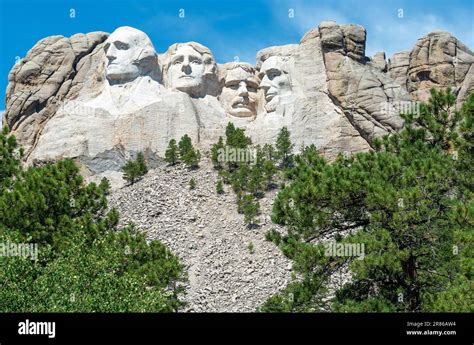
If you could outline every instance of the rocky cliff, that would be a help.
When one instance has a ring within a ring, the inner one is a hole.
[[[12,130],[26,150],[25,160],[28,164],[68,157],[75,158],[84,168],[84,172],[91,175],[119,171],[125,160],[139,151],[144,151],[150,163],[162,157],[169,141],[188,134],[197,146],[205,150],[223,134],[225,126],[229,121],[246,130],[256,144],[273,143],[280,128],[288,127],[296,146],[315,144],[329,159],[340,152],[356,152],[370,149],[374,138],[400,129],[404,123],[398,114],[414,102],[427,99],[430,88],[452,87],[462,100],[474,86],[474,55],[470,49],[447,32],[432,32],[419,39],[411,51],[398,53],[386,61],[383,51],[370,58],[365,55],[366,30],[358,25],[340,25],[334,22],[322,22],[318,27],[307,32],[298,44],[270,47],[257,53],[255,65],[237,62],[218,64],[209,48],[195,42],[173,44],[165,53],[157,54],[147,34],[129,27],[120,27],[111,34],[100,32],[75,35],[71,37],[51,36],[40,41],[11,69],[6,96],[6,109],[3,120]]]

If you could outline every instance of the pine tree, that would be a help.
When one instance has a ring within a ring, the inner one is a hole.
[[[103,177],[100,182],[99,187],[105,195],[109,195],[110,194],[111,186],[109,180],[105,177]]]
[[[171,139],[169,142],[168,147],[165,153],[165,161],[171,165],[175,165],[176,164],[178,160],[179,150],[175,139]]]
[[[178,299],[183,290],[177,284],[184,281],[183,268],[176,257],[158,241],[147,242],[146,237],[131,226],[119,228],[119,216],[117,210],[108,208],[105,193],[106,180],[102,180],[98,187],[95,183],[87,184],[79,173],[79,169],[72,160],[63,160],[56,163],[22,169],[18,159],[14,138],[3,131],[0,135],[0,143],[8,143],[9,150],[2,149],[0,163],[9,162],[9,170],[0,176],[0,186],[10,186],[0,190],[0,243],[29,243],[38,244],[37,260],[20,257],[10,257],[6,260],[0,260],[0,288],[1,312],[158,312],[170,312],[178,310],[183,303]],[[132,248],[128,254],[126,248]]]
[[[193,169],[198,168],[201,157],[200,151],[195,149],[191,147],[191,148],[182,158],[183,161],[188,168]]]
[[[254,199],[252,195],[246,194],[248,195],[243,195],[241,199],[240,200],[240,208],[242,212],[244,215],[244,219],[246,223],[250,226],[253,226],[258,224],[258,219],[256,218],[260,212],[260,205],[258,201],[254,201]]]
[[[292,144],[290,138],[290,134],[287,128],[283,127],[278,134],[276,143],[277,155],[280,159],[282,168],[288,168],[292,166],[293,162],[293,157],[292,152],[294,148],[294,144]]]
[[[252,143],[250,138],[245,136],[245,133],[244,129],[239,128],[235,128],[234,124],[230,122],[229,122],[226,128],[226,145],[231,147],[244,149],[251,145]]]
[[[179,149],[180,157],[187,167],[193,169],[198,168],[201,157],[200,151],[194,148],[191,139],[186,133],[180,140],[179,145],[178,143]]]
[[[274,181],[274,177],[277,172],[277,169],[273,161],[271,160],[266,159],[263,164],[262,172],[264,180],[266,181],[266,184],[265,189],[268,190],[273,189],[275,185]]]
[[[137,165],[137,169],[140,177],[144,175],[148,172],[148,168],[146,163],[145,160],[144,156],[142,152],[139,152],[137,155],[136,161]]]
[[[139,177],[139,168],[135,160],[130,160],[126,162],[126,163],[122,168],[123,174],[123,178],[131,185],[132,185],[136,182]]]
[[[222,180],[218,180],[216,184],[216,192],[219,194],[223,194],[224,192]]]
[[[320,310],[349,311],[473,311],[474,305],[469,299],[469,285],[472,281],[472,270],[474,239],[472,233],[474,212],[472,193],[466,197],[462,181],[466,175],[472,180],[472,172],[465,175],[462,168],[469,159],[464,150],[472,146],[472,117],[474,106],[470,95],[461,112],[454,112],[455,96],[449,91],[433,91],[429,102],[421,105],[419,113],[404,114],[405,128],[399,133],[393,134],[375,142],[376,151],[347,156],[340,155],[331,165],[321,157],[314,146],[306,148],[295,160],[295,165],[288,175],[292,181],[278,195],[274,203],[272,218],[275,222],[287,226],[288,234],[283,236],[275,232],[268,236],[282,248],[284,254],[295,261],[294,266],[303,279],[290,284],[285,290],[269,299],[261,310],[268,311],[316,311]],[[364,245],[364,257],[334,255],[323,245],[314,243],[331,236],[341,246]],[[349,267],[352,280],[337,291],[333,298],[328,298],[329,278],[344,267]],[[453,153],[457,149],[459,158],[453,159]]]
[[[185,159],[184,158],[187,154],[189,151],[193,150],[193,147],[191,139],[186,133],[180,140],[178,144],[179,148],[179,152],[181,159]]]
[[[12,179],[20,174],[21,168],[20,161],[23,156],[23,150],[19,148],[15,137],[9,134],[9,129],[5,126],[0,134],[0,181],[3,183],[0,186],[0,191],[4,188],[9,188],[9,187],[13,181]]]
[[[248,186],[248,190],[256,197],[261,197],[266,189],[266,184],[264,172],[265,159],[264,154],[262,149],[258,146],[256,150],[255,164],[251,166],[249,176]]]
[[[132,185],[139,179],[145,175],[148,171],[148,169],[142,152],[139,152],[135,160],[131,160],[127,161],[125,165],[122,168],[123,173],[123,178]]]
[[[193,178],[191,178],[189,182],[189,186],[190,190],[192,190],[196,188],[196,180]]]
[[[223,142],[223,138],[220,136],[217,143],[212,146],[211,151],[211,159],[213,163],[215,169],[222,169],[223,165],[221,161],[219,161],[220,152],[225,149],[224,143]]]

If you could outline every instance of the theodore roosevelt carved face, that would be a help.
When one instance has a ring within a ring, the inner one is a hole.
[[[258,87],[259,81],[254,69],[251,65],[244,63],[233,63],[225,67],[227,71],[220,97],[219,98],[227,114],[238,117],[252,117],[256,116],[258,99]]]
[[[149,75],[158,78],[160,69],[159,69],[156,51],[147,35],[142,31],[129,27],[120,27],[113,32],[106,41],[104,47],[107,59],[106,76],[110,84],[126,83],[135,79],[139,76]]]

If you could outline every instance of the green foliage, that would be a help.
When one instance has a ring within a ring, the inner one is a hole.
[[[158,241],[147,242],[145,237],[129,226],[124,229],[118,227],[119,215],[115,209],[108,210],[105,194],[107,181],[102,179],[100,186],[84,183],[78,168],[71,159],[22,171],[19,161],[11,166],[10,172],[0,177],[0,186],[8,180],[11,187],[0,191],[0,243],[32,243],[38,245],[38,258],[34,261],[28,257],[0,256],[0,312],[127,312],[136,311],[165,312],[176,311],[182,304],[179,297],[183,292],[181,285],[185,278],[182,267],[177,258]],[[8,154],[4,154],[1,160],[14,161],[14,149]],[[0,142],[9,142],[2,132]]]
[[[220,135],[218,142],[217,143],[212,145],[211,152],[211,159],[215,169],[222,169],[223,167],[222,162],[219,161],[219,152],[225,148],[223,141],[223,139]]]
[[[197,168],[199,165],[199,164],[201,157],[200,151],[195,149],[190,149],[192,150],[188,151],[186,155],[182,157],[182,159],[188,168],[193,169]]]
[[[216,184],[216,190],[217,194],[223,194],[224,192],[222,180],[218,180]]]
[[[295,164],[288,174],[292,181],[278,195],[274,203],[272,220],[288,227],[288,235],[282,236],[274,232],[267,234],[294,263],[293,267],[302,279],[289,285],[285,290],[269,299],[261,311],[328,311],[357,312],[382,311],[474,311],[474,304],[469,292],[473,275],[473,202],[472,193],[466,193],[472,186],[472,172],[468,168],[472,154],[472,116],[474,102],[471,94],[460,112],[454,112],[455,97],[448,91],[432,91],[432,100],[421,106],[419,114],[403,114],[407,125],[400,133],[388,136],[376,142],[377,151],[347,156],[340,155],[331,165],[319,156],[314,146],[305,148],[295,159]],[[313,243],[328,235],[341,244],[363,244],[365,249],[364,259],[360,260],[353,256],[325,256],[326,247]],[[328,281],[330,276],[346,265],[350,269],[352,280],[337,291],[334,298],[328,299]],[[457,160],[452,154],[457,150]]]
[[[191,139],[186,133],[184,136],[182,136],[178,144],[180,157],[183,158],[189,151],[193,150],[193,147]]]
[[[259,224],[257,217],[260,213],[260,205],[258,201],[254,201],[253,195],[246,194],[239,198],[238,205],[239,211],[244,214],[245,222],[252,226]]]
[[[145,175],[148,171],[148,169],[142,152],[139,152],[135,160],[130,160],[126,162],[126,163],[122,168],[123,174],[123,178],[132,185],[138,180]]]
[[[0,134],[0,181],[2,182],[0,186],[0,190],[4,188],[9,188],[14,178],[19,174],[20,170],[20,161],[23,155],[23,150],[19,148],[15,137],[9,134],[9,130],[5,126]]]
[[[140,152],[137,154],[136,163],[137,163],[139,176],[143,176],[148,172],[148,168],[146,164],[144,156],[142,152]]]
[[[175,139],[171,139],[169,142],[168,147],[165,153],[165,161],[171,165],[175,165],[177,163],[179,156],[179,150]]]
[[[283,127],[278,134],[276,144],[277,156],[281,161],[281,168],[288,168],[292,166],[293,162],[293,157],[292,153],[294,148],[294,144],[292,144],[290,138],[290,134],[287,128]]]
[[[234,124],[230,122],[229,122],[226,128],[226,145],[231,147],[244,149],[245,148],[252,144],[251,140],[250,138],[245,136],[245,132],[244,129],[239,128],[235,128]]]
[[[248,190],[256,197],[262,197],[264,192],[267,188],[267,182],[268,176],[264,175],[264,170],[265,162],[272,162],[265,159],[262,149],[258,146],[256,150],[255,164],[251,166],[250,171],[248,177]]]
[[[196,188],[196,180],[193,178],[191,178],[189,182],[189,189],[192,190]]]
[[[249,242],[248,247],[247,247],[249,251],[250,254],[254,254],[255,252],[254,244],[251,242]]]
[[[100,182],[99,187],[99,189],[101,189],[104,195],[108,195],[110,194],[111,186],[109,180],[105,177],[103,177]]]
[[[199,150],[195,149],[192,144],[190,137],[186,133],[180,140],[179,145],[178,143],[179,149],[180,157],[187,167],[193,169],[198,168],[201,157]]]
[[[0,260],[0,311],[5,312],[169,312],[176,311],[182,304],[177,297],[183,290],[175,285],[181,280],[182,268],[177,259],[161,243],[154,241],[147,245],[144,235],[135,233],[129,230],[99,234],[92,243],[88,243],[86,234],[79,232],[75,234],[73,244],[60,252],[55,259],[39,263],[22,257],[8,257]],[[40,256],[49,256],[49,252],[42,254],[40,246]],[[127,246],[132,248],[130,253],[125,249]]]
[[[216,188],[218,193],[223,192],[222,186],[222,182],[231,184],[232,188],[237,195],[238,212],[246,214],[245,221],[251,226],[256,225],[256,217],[259,212],[260,205],[257,199],[262,197],[267,190],[275,187],[274,178],[278,171],[275,163],[278,158],[278,154],[272,145],[267,144],[262,147],[258,146],[255,147],[256,155],[249,161],[242,162],[234,161],[230,161],[225,165],[219,161],[219,151],[227,147],[231,150],[237,149],[241,150],[250,149],[251,141],[249,137],[246,137],[243,129],[236,128],[230,121],[226,128],[226,145],[224,146],[223,140],[220,136],[218,143],[214,144],[211,150],[211,156],[215,169],[218,169],[221,180],[217,183]]]

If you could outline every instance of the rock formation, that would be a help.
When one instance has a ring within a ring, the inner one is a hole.
[[[229,120],[245,130],[255,144],[273,143],[281,127],[287,126],[297,147],[313,144],[330,159],[341,152],[357,152],[371,149],[374,138],[399,130],[404,124],[399,114],[401,104],[427,99],[430,88],[454,87],[461,101],[474,87],[474,53],[447,32],[433,32],[419,39],[412,51],[397,53],[386,62],[384,51],[370,58],[365,55],[366,30],[358,25],[341,25],[334,22],[322,22],[318,27],[307,32],[298,44],[270,47],[257,52],[255,65],[240,62],[217,64],[211,50],[196,42],[173,44],[164,54],[158,54],[146,34],[134,28],[120,27],[110,35],[100,32],[75,35],[69,38],[54,36],[41,40],[10,71],[4,120],[26,150],[26,164],[69,157],[77,161],[92,175],[110,171],[119,171],[125,160],[143,150],[151,163],[163,156],[169,141],[188,134],[196,145],[205,151],[222,135]]]
[[[474,59],[474,55],[471,50],[448,32],[432,32],[417,40],[414,48],[409,52],[403,52],[395,54],[389,62],[389,75],[396,80],[398,84],[403,85],[411,95],[413,99],[423,101],[427,100],[429,96],[429,90],[432,88],[442,88],[451,87],[458,95],[458,103],[462,102],[468,93],[474,89],[474,71],[473,67]]]

